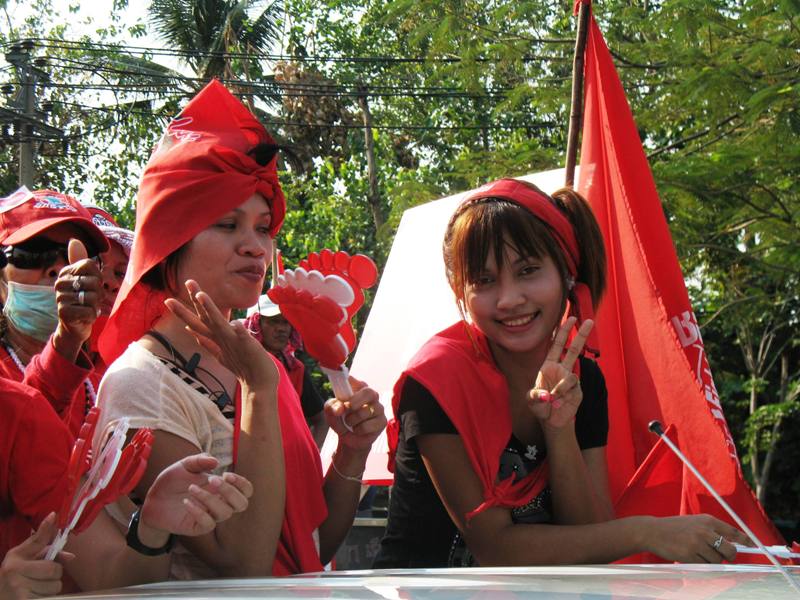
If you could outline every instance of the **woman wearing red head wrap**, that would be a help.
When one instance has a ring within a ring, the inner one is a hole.
[[[135,241],[126,277],[98,346],[109,367],[98,394],[106,423],[127,415],[133,427],[152,427],[156,434],[148,470],[136,492],[142,495],[163,465],[203,449],[219,459],[221,467],[244,475],[255,485],[249,508],[204,537],[185,540],[174,556],[172,575],[179,578],[281,574],[318,570],[330,559],[352,523],[360,491],[359,480],[370,446],[386,422],[375,392],[364,388],[348,404],[336,401],[326,407],[341,437],[335,471],[323,479],[319,455],[286,372],[239,323],[228,323],[232,309],[253,306],[261,292],[275,234],[281,225],[286,207],[276,171],[276,146],[261,125],[220,83],[212,82],[172,121],[143,174],[138,196]],[[353,431],[345,431],[339,418],[344,412]]]
[[[464,320],[433,336],[414,357],[394,388],[393,406],[397,421],[391,423],[389,434],[395,477],[387,529],[374,567],[430,567],[592,563],[615,560],[636,552],[651,551],[671,560],[719,562],[736,554],[730,540],[745,544],[745,536],[727,524],[707,516],[660,519],[642,517],[614,520],[608,491],[605,449],[608,424],[605,382],[596,362],[580,355],[584,347],[597,351],[591,335],[591,318],[605,287],[605,258],[602,237],[588,203],[572,190],[562,190],[550,197],[528,183],[506,178],[483,187],[467,198],[451,217],[444,240],[444,258],[448,278]]]

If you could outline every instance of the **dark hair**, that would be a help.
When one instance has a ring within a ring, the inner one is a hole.
[[[281,147],[275,144],[262,143],[252,148],[247,154],[253,158],[260,166],[267,166],[276,157]]]
[[[299,161],[298,156],[291,147],[272,143],[263,143],[252,148],[247,154],[253,158],[256,162],[262,166],[267,166],[280,152],[284,154],[292,161]]]
[[[177,278],[177,272],[180,259],[188,245],[188,242],[167,256],[164,260],[147,271],[141,278],[141,282],[155,290],[160,291],[166,291],[173,295],[178,295],[179,285]]]
[[[485,197],[462,204],[451,217],[444,239],[443,252],[447,278],[462,311],[467,286],[478,279],[484,268],[490,251],[501,269],[507,245],[520,255],[534,257],[548,256],[552,258],[565,282],[568,275],[567,261],[551,227],[520,204],[502,198]],[[606,261],[603,241],[599,226],[587,201],[572,189],[562,188],[549,197],[531,183],[520,182],[546,197],[550,198],[572,224],[580,253],[580,261],[575,279],[588,285],[594,307],[598,305],[606,286]]]

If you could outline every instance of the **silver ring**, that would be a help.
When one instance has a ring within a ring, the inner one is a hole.
[[[714,550],[718,551],[721,545],[724,540],[724,536],[720,535],[718,539],[714,542],[712,546]]]
[[[82,286],[81,282],[81,278],[80,274],[77,278],[73,280],[72,285],[73,290],[77,292],[81,290]]]
[[[84,305],[85,301],[85,291],[83,290],[79,290],[77,296],[78,304],[80,305]]]

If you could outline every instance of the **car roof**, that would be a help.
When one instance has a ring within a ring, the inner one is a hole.
[[[434,598],[446,600],[486,600],[494,598],[519,600],[570,597],[598,600],[626,598],[692,599],[697,598],[753,599],[766,598],[773,600],[798,597],[780,573],[771,566],[751,565],[604,565],[598,566],[378,570],[362,571],[335,571],[276,578],[224,579],[160,583],[81,595],[69,598],[117,599],[122,598],[170,599],[183,598],[279,598],[307,600],[341,598],[372,600],[430,600]],[[800,567],[791,567],[795,577],[800,576]]]

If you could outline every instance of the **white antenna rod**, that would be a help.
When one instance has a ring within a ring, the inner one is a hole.
[[[650,431],[658,435],[667,445],[682,461],[734,520],[739,526],[767,557],[782,574],[796,591],[800,593],[800,585],[796,580],[764,545],[747,525],[730,506],[716,491],[711,485],[700,473],[689,460],[677,447],[665,433],[660,422],[656,420],[649,422],[648,427]]]

